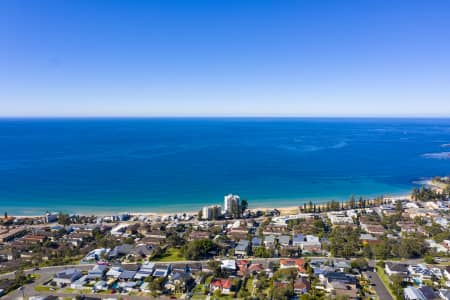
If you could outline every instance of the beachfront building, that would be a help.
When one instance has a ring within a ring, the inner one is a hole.
[[[220,205],[213,205],[209,206],[206,206],[202,208],[202,219],[208,220],[215,219],[220,216],[222,215],[222,209]]]
[[[229,195],[224,196],[224,213],[231,213],[232,211],[233,206],[238,207],[239,205],[240,200],[240,196],[231,194],[227,194]]]

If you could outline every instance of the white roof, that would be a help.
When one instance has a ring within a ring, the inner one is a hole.
[[[222,260],[221,263],[221,268],[232,269],[236,269],[236,265],[235,260]]]

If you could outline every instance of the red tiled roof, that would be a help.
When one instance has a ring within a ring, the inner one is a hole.
[[[211,281],[211,285],[215,287],[218,287],[224,289],[230,289],[232,285],[232,280],[230,279],[215,279]]]
[[[303,273],[303,272],[307,271],[305,269],[305,260],[303,259],[280,259],[280,265],[283,265],[287,267],[297,267],[298,271]]]

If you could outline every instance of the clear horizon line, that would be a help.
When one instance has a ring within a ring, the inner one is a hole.
[[[252,118],[256,119],[261,118],[294,119],[298,118],[299,119],[450,119],[450,115],[416,115],[412,114],[396,115],[293,115],[275,114],[247,115],[243,114],[229,115],[220,115],[212,114],[210,115],[34,115],[36,116],[30,115],[0,115],[0,119],[156,119],[171,118],[175,119],[210,118],[224,119],[229,118],[246,118],[250,119]]]

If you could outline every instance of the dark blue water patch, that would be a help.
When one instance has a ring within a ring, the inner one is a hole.
[[[443,152],[442,144],[450,143],[450,120],[444,119],[299,119],[253,118],[156,118],[148,119],[0,119],[0,206],[13,213],[41,212],[46,210],[87,211],[160,211],[190,209],[211,203],[221,203],[225,193],[234,192],[248,198],[252,206],[291,203],[295,205],[309,199],[344,199],[352,194],[373,195],[405,192],[411,188],[412,182],[418,178],[450,174],[450,161],[431,157],[424,154]]]

